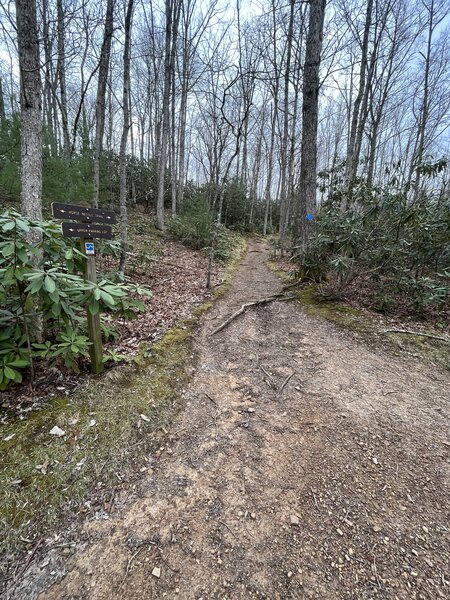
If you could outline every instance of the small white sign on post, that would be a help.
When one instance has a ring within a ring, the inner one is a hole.
[[[88,255],[95,255],[95,249],[94,242],[85,242],[85,254]]]

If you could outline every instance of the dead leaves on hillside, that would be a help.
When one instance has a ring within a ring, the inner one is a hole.
[[[137,275],[133,279],[150,288],[153,294],[152,298],[142,298],[148,310],[133,321],[118,321],[114,323],[120,334],[119,339],[112,344],[116,352],[127,353],[132,352],[138,348],[141,342],[152,342],[159,339],[179,322],[190,317],[194,307],[200,305],[211,295],[206,288],[207,264],[208,260],[203,252],[190,250],[178,242],[168,241],[160,245],[163,255],[148,265]],[[219,269],[215,265],[213,273],[213,279],[217,279]]]

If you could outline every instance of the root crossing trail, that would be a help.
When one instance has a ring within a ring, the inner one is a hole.
[[[65,563],[65,576],[39,596],[40,600],[183,599],[345,599],[433,599],[450,597],[449,479],[450,467],[448,375],[410,358],[397,358],[355,340],[352,334],[316,317],[306,316],[297,302],[275,302],[248,310],[215,336],[209,334],[243,304],[281,291],[280,281],[266,268],[267,248],[262,242],[252,241],[229,291],[204,318],[196,343],[201,360],[185,395],[185,406],[169,432],[170,444],[149,476],[144,496],[106,521],[87,522],[84,527],[90,541],[80,545]]]

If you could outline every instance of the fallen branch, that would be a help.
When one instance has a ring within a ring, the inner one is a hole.
[[[124,584],[126,580],[129,575],[130,568],[132,562],[135,558],[141,551],[142,550],[142,546],[141,545],[134,553],[130,558],[127,563],[125,575],[118,589],[120,590]]]
[[[286,297],[281,293],[260,300],[247,303],[242,305],[240,309],[234,313],[225,321],[214,330],[212,331],[211,336],[214,335],[222,330],[226,327],[239,316],[243,314],[248,308],[265,304],[275,301],[284,301],[293,299],[296,297]]]
[[[438,340],[450,344],[450,338],[435,335],[422,332],[418,332],[406,330],[398,329],[385,329],[387,330],[382,330],[377,333],[381,334],[392,333],[406,334],[420,336]]]
[[[286,377],[279,389],[277,393],[277,395],[280,395],[293,376],[295,375],[295,371],[294,370],[291,374]]]

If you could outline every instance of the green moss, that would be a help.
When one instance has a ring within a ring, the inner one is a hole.
[[[277,264],[273,260],[269,259],[265,262],[265,263],[268,268],[272,271],[282,280],[286,283],[293,283],[293,279],[292,278],[287,272],[280,269],[279,268]]]
[[[80,510],[93,491],[103,498],[108,490],[138,465],[145,466],[148,455],[158,441],[158,430],[168,425],[182,404],[176,402],[181,387],[188,382],[187,365],[192,363],[192,328],[178,329],[167,333],[161,341],[153,347],[144,367],[119,367],[98,378],[90,378],[76,394],[67,399],[57,399],[47,408],[26,419],[0,429],[1,440],[14,432],[14,437],[8,442],[2,441],[3,458],[0,474],[0,526],[1,552],[11,552],[18,548],[20,537],[33,537],[54,526],[56,518],[60,521],[68,511]],[[55,424],[67,433],[59,439],[48,434]]]

